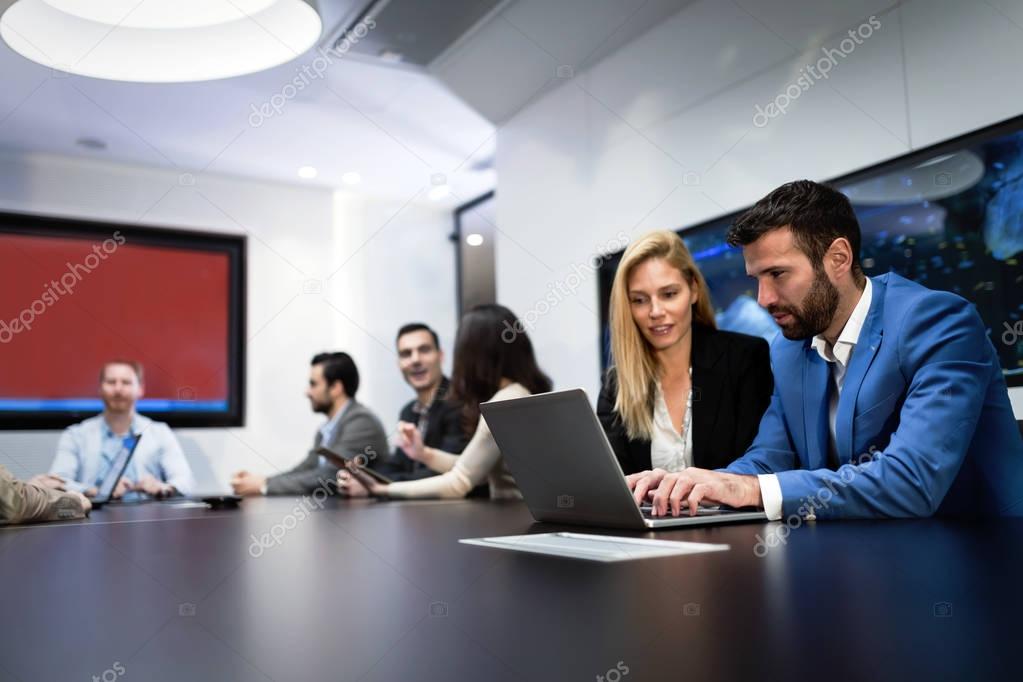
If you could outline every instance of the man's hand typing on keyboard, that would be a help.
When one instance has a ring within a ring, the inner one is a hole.
[[[735,507],[763,507],[759,482],[756,476],[731,474],[691,467],[676,473],[669,473],[659,468],[626,476],[627,483],[638,505],[642,505],[648,498],[652,508],[651,516],[665,516],[670,512],[672,516],[680,516],[682,505],[686,504],[690,516],[696,516],[699,504],[720,504]]]

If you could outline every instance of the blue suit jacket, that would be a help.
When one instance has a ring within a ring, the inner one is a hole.
[[[998,359],[981,320],[971,304],[955,294],[931,290],[891,273],[873,278],[873,294],[870,308],[845,377],[835,420],[839,469],[827,469],[828,431],[827,389],[831,370],[808,341],[790,341],[779,335],[771,350],[775,389],[752,446],[724,471],[742,474],[776,473],[783,493],[783,518],[814,512],[817,518],[922,517],[932,515],[1023,516],[1023,440],[1016,425]]]

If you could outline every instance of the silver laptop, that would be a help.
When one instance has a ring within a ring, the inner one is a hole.
[[[534,518],[542,522],[636,529],[643,529],[767,520],[764,512],[721,508],[701,508],[696,516],[689,516],[687,509],[678,517],[652,517],[648,506],[641,510],[627,486],[622,470],[584,391],[575,389],[480,404],[481,411]]]

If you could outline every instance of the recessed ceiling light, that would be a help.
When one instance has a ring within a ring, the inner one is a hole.
[[[318,173],[317,168],[310,166],[303,166],[298,169],[298,173],[299,177],[306,179],[312,179],[317,177]]]
[[[479,246],[483,244],[484,240],[483,236],[477,233],[473,233],[466,236],[466,243],[471,246]]]
[[[433,201],[438,201],[443,199],[451,193],[451,187],[445,184],[432,187],[428,193],[428,198]]]
[[[354,171],[350,171],[345,173],[341,176],[341,179],[344,184],[351,185],[356,185],[360,183],[362,179],[360,174]]]
[[[77,145],[90,150],[100,151],[106,149],[107,145],[103,140],[93,137],[81,137],[76,140]]]
[[[0,18],[0,36],[14,51],[35,62],[60,71],[104,79],[139,82],[181,82],[211,80],[261,71],[291,60],[313,46],[321,35],[322,23],[315,9],[303,0],[235,0],[212,3],[207,0],[110,0],[101,3],[91,0],[17,0]]]

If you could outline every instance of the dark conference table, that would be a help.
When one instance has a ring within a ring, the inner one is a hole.
[[[2,599],[0,682],[59,680],[380,680],[617,680],[1023,679],[1016,657],[1023,608],[1023,520],[971,524],[939,520],[807,523],[759,558],[756,543],[780,525],[763,523],[623,534],[729,544],[730,551],[608,564],[508,552],[458,544],[458,538],[561,530],[534,522],[523,504],[479,501],[386,502],[330,499],[303,519],[295,510],[300,498],[247,499],[238,510],[210,511],[158,503],[98,509],[89,521],[0,529],[0,592]],[[253,544],[276,525],[280,543]]]

